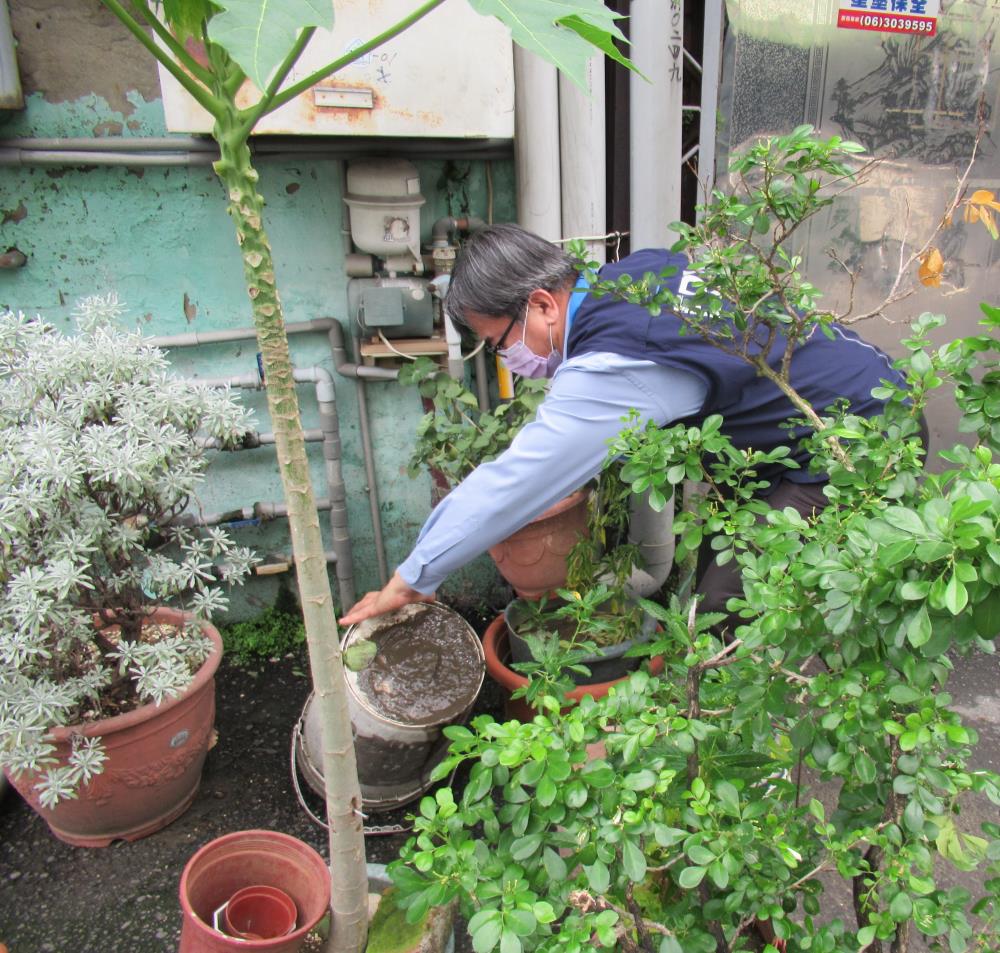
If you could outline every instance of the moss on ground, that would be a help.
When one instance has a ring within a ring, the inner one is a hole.
[[[369,927],[369,935],[366,953],[404,953],[415,948],[422,938],[426,916],[415,924],[407,923],[405,911],[397,906],[395,900],[397,888],[391,887],[384,893]]]

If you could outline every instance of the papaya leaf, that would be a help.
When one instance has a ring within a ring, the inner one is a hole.
[[[589,59],[601,51],[611,56],[612,39],[626,40],[614,22],[620,16],[611,11],[599,0],[469,0],[470,5],[481,15],[497,17],[511,32],[514,42],[553,64],[583,90],[587,89],[586,67]],[[620,54],[614,57],[617,61],[630,66]]]
[[[209,23],[209,37],[226,51],[260,90],[265,90],[271,75],[291,50],[300,31],[309,27],[333,28],[333,8],[328,0],[215,0],[222,9]]]

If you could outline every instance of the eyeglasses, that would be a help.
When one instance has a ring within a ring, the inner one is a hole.
[[[484,350],[488,353],[493,356],[497,355],[500,350],[504,348],[504,343],[514,326],[519,320],[518,316],[514,316],[510,321],[501,335],[494,343],[485,342],[484,346]]]

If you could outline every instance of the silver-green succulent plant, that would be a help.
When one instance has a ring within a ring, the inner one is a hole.
[[[164,354],[116,324],[123,311],[115,296],[84,299],[78,308],[76,333],[64,334],[42,320],[10,312],[0,315],[0,767],[14,773],[35,772],[42,804],[52,806],[102,769],[104,755],[99,742],[81,740],[62,764],[48,735],[51,727],[95,720],[151,702],[157,704],[183,691],[212,648],[196,622],[152,640],[141,637],[151,606],[174,605],[202,619],[228,606],[219,584],[240,583],[249,572],[252,555],[218,528],[197,531],[172,524],[192,501],[208,462],[200,437],[238,441],[250,419],[228,392],[192,384],[170,374]]]

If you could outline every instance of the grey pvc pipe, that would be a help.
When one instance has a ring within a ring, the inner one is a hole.
[[[398,370],[366,366],[351,362],[347,356],[343,327],[335,318],[321,318],[286,324],[286,334],[313,333],[326,333],[336,371],[343,376],[352,377],[358,381],[359,416],[363,455],[365,464],[377,562],[383,583],[389,578],[378,502],[377,485],[374,481],[375,468],[374,455],[363,384],[365,380],[393,381],[398,379]],[[256,339],[255,328],[241,328],[204,332],[188,332],[177,335],[150,338],[150,343],[159,347],[184,347]]]
[[[675,542],[673,531],[673,500],[669,501],[662,511],[658,513],[649,505],[648,494],[633,497],[630,510],[629,542],[637,546],[643,561],[643,568],[634,570],[628,584],[629,591],[638,596],[647,597],[658,591],[667,579],[673,565]]]
[[[337,555],[335,566],[340,598],[345,609],[353,605],[356,599],[351,541],[347,521],[346,494],[341,465],[341,449],[333,379],[325,368],[315,366],[310,368],[294,369],[293,378],[298,383],[314,383],[320,418],[319,436],[323,444],[325,471],[328,494],[328,504],[333,550]],[[225,386],[259,390],[265,387],[258,374],[254,373],[214,379],[199,379],[199,383],[208,386]],[[264,443],[263,435],[258,438],[258,443]],[[269,439],[273,442],[273,434],[268,434]]]
[[[715,183],[716,127],[721,68],[721,54],[723,38],[723,0],[706,0],[704,11],[704,30],[703,37],[700,123],[698,161],[699,199],[703,204],[708,201]]]

